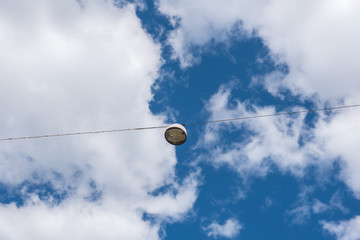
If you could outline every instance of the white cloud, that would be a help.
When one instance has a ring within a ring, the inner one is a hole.
[[[20,209],[13,205],[1,206],[2,217],[0,219],[1,226],[0,235],[1,239],[10,239],[14,240],[27,239],[56,239],[60,240],[69,237],[76,239],[151,239],[159,239],[158,234],[159,226],[153,226],[141,220],[141,212],[137,213],[132,209],[120,208],[116,206],[106,206],[103,204],[99,206],[95,204],[87,203],[82,200],[66,202],[57,207],[51,208],[42,202],[37,200]]]
[[[326,204],[317,199],[313,201],[315,202],[314,203],[312,207],[312,211],[316,214],[324,212],[329,210],[330,207]]]
[[[350,211],[342,204],[342,200],[338,192],[337,192],[335,193],[334,193],[330,200],[328,204],[326,204],[317,199],[314,199],[312,207],[312,211],[316,214],[322,213],[328,211],[337,209],[344,213],[348,213]]]
[[[313,130],[305,125],[305,114],[280,116],[254,119],[207,125],[202,139],[200,139],[197,147],[207,149],[208,154],[199,158],[207,159],[217,166],[227,165],[238,171],[244,177],[254,175],[264,176],[268,173],[270,164],[275,164],[281,171],[293,173],[297,176],[302,176],[306,167],[310,165],[328,169],[336,159],[340,158],[343,164],[340,176],[358,198],[360,193],[359,183],[360,181],[358,173],[360,170],[358,158],[360,151],[356,145],[359,141],[360,129],[357,124],[360,114],[358,110],[344,110],[329,118],[321,112]],[[273,107],[265,107],[251,106],[252,110],[248,110],[249,104],[231,98],[231,89],[226,86],[222,86],[217,93],[212,96],[206,105],[206,109],[210,114],[210,120],[272,114],[276,112]],[[223,136],[228,132],[234,132],[244,130],[241,141],[235,141],[224,144]],[[230,97],[235,104],[229,104]],[[301,109],[291,109],[292,112]]]
[[[359,174],[360,168],[359,158],[360,150],[357,144],[360,140],[360,129],[358,123],[360,116],[359,110],[352,110],[348,111],[345,111],[338,114],[329,122],[322,122],[318,124],[315,133],[317,137],[317,141],[322,144],[329,159],[339,157],[342,159],[342,166],[341,177],[355,193],[357,198],[360,198],[360,178]]]
[[[360,216],[356,216],[355,218],[345,221],[341,221],[336,223],[334,222],[329,222],[323,221],[322,223],[323,229],[336,236],[338,240],[356,240],[360,239]]]
[[[360,103],[360,69],[357,65],[360,61],[360,49],[358,45],[360,30],[357,25],[360,20],[360,2],[355,0],[318,0],[314,1],[258,0],[253,1],[237,0],[212,1],[166,0],[159,0],[159,9],[173,19],[177,19],[178,27],[168,38],[173,47],[175,56],[179,58],[183,66],[191,65],[193,59],[191,49],[195,46],[202,48],[212,41],[227,42],[230,36],[241,32],[255,34],[263,39],[264,44],[269,47],[270,54],[277,63],[286,63],[290,69],[288,74],[276,71],[264,76],[257,76],[256,83],[262,82],[268,91],[276,96],[280,96],[282,88],[287,88],[304,99],[309,99],[321,106],[326,102],[332,105],[355,104]],[[324,165],[339,157],[343,162],[341,176],[359,199],[360,187],[359,171],[360,165],[357,157],[360,153],[357,144],[360,140],[360,129],[357,123],[360,118],[359,110],[352,111],[339,111],[334,118],[327,120],[323,117],[318,122],[314,131],[304,131],[303,115],[296,118],[282,117],[254,120],[228,125],[208,126],[204,140],[208,144],[219,138],[219,131],[233,127],[238,130],[242,125],[257,135],[250,137],[247,142],[234,143],[226,147],[221,145],[212,151],[212,159],[217,164],[227,162],[241,172],[255,172],[265,175],[267,167],[266,159],[270,158],[282,169],[301,174],[302,168],[321,158]],[[252,114],[266,114],[276,112],[273,108],[254,107],[253,111],[246,110],[244,103],[239,103],[235,109],[230,109],[226,104],[228,91],[221,91],[212,97],[207,107],[214,120],[229,117],[246,116]],[[304,146],[300,146],[298,142],[301,133],[315,138]],[[240,27],[241,31],[233,30]]]
[[[312,210],[311,205],[309,201],[309,194],[313,192],[315,190],[311,187],[303,187],[303,188],[299,194],[298,199],[295,205],[296,205],[293,209],[286,211],[286,215],[290,217],[293,224],[305,224],[307,220],[311,217]]]
[[[152,115],[147,104],[152,98],[151,88],[161,64],[160,49],[144,31],[132,5],[116,8],[110,0],[88,0],[79,2],[75,0],[52,1],[38,0],[29,2],[24,0],[8,1],[0,0],[0,107],[2,111],[0,119],[2,137],[30,135],[160,125],[164,125],[164,117]],[[91,136],[84,136],[5,142],[1,142],[0,159],[0,182],[9,185],[17,185],[25,181],[39,183],[51,182],[57,192],[68,192],[68,198],[59,206],[46,202],[35,201],[20,208],[10,205],[0,205],[0,235],[2,239],[63,239],[71,237],[77,239],[158,239],[159,225],[142,220],[142,213],[147,212],[158,214],[159,219],[170,218],[178,219],[190,209],[196,197],[196,178],[191,175],[182,185],[174,182],[175,150],[163,140],[163,131],[147,131]],[[166,184],[172,185],[178,194],[153,196],[149,193]],[[96,190],[102,193],[101,199],[92,204],[86,200],[94,190],[89,182],[95,182]],[[158,204],[165,198],[170,203],[165,206]],[[47,232],[44,225],[49,227]]]
[[[179,1],[167,0],[159,0],[159,10],[163,13],[168,15],[172,21],[174,26],[179,25],[181,26],[169,35],[169,42],[172,46],[174,50],[174,57],[179,58],[182,66],[187,67],[196,61],[196,56],[193,55],[190,49],[193,46],[201,46],[207,44],[211,39],[222,42],[227,40],[231,32],[237,26],[233,26],[236,22],[241,21],[237,7],[239,1],[235,1],[231,0],[226,2],[212,1],[211,2],[202,0],[198,1],[183,0]]]
[[[316,198],[312,199],[311,194],[315,191],[315,187],[303,187],[300,193],[299,193],[297,202],[295,204],[294,208],[290,209],[291,210],[286,211],[286,215],[291,219],[292,223],[299,224],[306,224],[308,219],[311,218],[312,214],[320,214],[331,211],[336,211],[334,210],[340,211],[343,213],[347,213],[350,211],[343,206],[341,196],[339,192],[335,192],[331,197],[328,204],[325,203]]]
[[[218,165],[227,164],[244,176],[255,174],[260,175],[266,175],[269,169],[270,164],[275,163],[282,171],[288,171],[301,176],[305,167],[309,164],[315,164],[317,160],[313,157],[323,154],[317,146],[310,142],[306,142],[302,147],[298,138],[308,135],[304,122],[305,115],[293,116],[287,116],[282,116],[254,119],[217,124],[207,125],[205,131],[204,138],[199,141],[199,146],[209,150],[210,160]],[[259,107],[253,106],[254,110],[248,110],[246,104],[236,100],[236,106],[229,106],[229,101],[231,94],[230,90],[223,86],[218,92],[211,97],[206,107],[207,110],[211,115],[210,119],[222,119],[272,114],[276,112],[273,107]],[[220,144],[223,135],[228,131],[238,131],[243,129],[245,132],[243,136],[243,141],[226,144]]]
[[[356,24],[360,21],[359,11],[360,3],[355,0],[318,0],[314,1],[258,0],[253,1],[237,0],[212,1],[202,0],[198,1],[182,0],[177,1],[171,0],[159,0],[159,10],[171,17],[178,19],[179,27],[170,35],[169,40],[173,47],[175,54],[182,62],[184,67],[192,64],[191,50],[193,46],[204,46],[213,40],[225,43],[233,32],[240,33],[233,28],[238,29],[241,22],[242,31],[246,34],[255,32],[269,48],[274,59],[281,62],[285,62],[289,67],[290,73],[285,78],[278,74],[279,79],[274,82],[274,78],[266,80],[265,85],[272,91],[282,86],[289,88],[294,92],[307,95],[318,94],[323,99],[348,97],[359,94],[360,86],[359,78],[360,74],[357,64],[360,60],[360,52],[357,41],[360,36],[360,31]]]
[[[215,238],[219,237],[232,238],[236,237],[240,232],[243,227],[239,222],[235,219],[230,218],[222,225],[215,221],[213,222],[208,226],[203,228],[206,232],[209,237],[213,237]]]

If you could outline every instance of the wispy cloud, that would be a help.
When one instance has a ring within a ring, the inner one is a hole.
[[[225,223],[221,225],[216,221],[213,222],[209,225],[203,228],[203,229],[209,237],[213,237],[215,238],[222,237],[229,238],[233,238],[239,235],[240,232],[243,227],[236,219],[229,218]]]
[[[319,214],[323,214],[328,212],[339,211],[343,213],[348,213],[349,211],[342,203],[342,199],[340,194],[338,191],[333,194],[328,202],[329,203],[325,203],[316,198],[313,198],[312,195],[316,189],[313,187],[303,187],[302,191],[299,194],[298,199],[293,208],[287,211],[286,210],[286,215],[292,223],[297,224],[304,224],[314,215]]]

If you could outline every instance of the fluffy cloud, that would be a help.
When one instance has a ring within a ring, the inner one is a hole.
[[[305,128],[304,120],[305,115],[297,116],[280,116],[272,118],[260,118],[235,122],[207,125],[205,130],[204,139],[201,139],[198,146],[209,150],[210,159],[217,165],[221,165],[226,164],[231,166],[239,172],[242,176],[257,175],[266,175],[271,164],[274,163],[283,171],[289,171],[297,175],[302,175],[305,167],[309,164],[316,164],[315,156],[321,155],[322,151],[315,145],[310,142],[305,142],[302,146],[299,140],[301,137],[305,137],[309,134]],[[231,90],[223,86],[218,92],[211,97],[206,107],[211,116],[210,119],[222,119],[242,117],[257,115],[266,115],[276,113],[273,107],[260,107],[252,106],[254,110],[248,110],[246,104],[236,100],[236,106],[229,107],[229,101],[231,94]],[[225,133],[231,131],[239,131],[245,130],[241,141],[237,141],[226,144],[219,144]]]
[[[141,214],[131,209],[119,208],[115,206],[106,206],[103,204],[99,206],[89,203],[85,203],[81,200],[77,201],[65,202],[59,206],[53,208],[48,206],[39,200],[34,199],[31,203],[19,209],[14,205],[9,205],[1,207],[2,216],[0,219],[1,226],[0,237],[4,239],[21,240],[19,239],[63,239],[69,237],[76,239],[144,239],[145,237],[151,239],[158,239],[158,226],[152,226],[141,220]]]
[[[302,176],[307,166],[315,166],[325,170],[330,168],[334,160],[340,159],[341,165],[340,176],[358,199],[360,198],[359,177],[360,168],[358,158],[360,152],[357,144],[360,140],[360,130],[357,124],[360,114],[358,110],[346,110],[329,116],[319,113],[319,117],[312,129],[305,125],[305,115],[279,116],[271,118],[259,118],[227,123],[210,124],[206,126],[203,137],[199,141],[197,148],[206,149],[206,153],[199,156],[201,160],[209,161],[216,166],[228,166],[236,171],[244,178],[256,175],[265,176],[273,164],[284,172],[290,172],[297,176]],[[206,109],[210,114],[210,120],[243,117],[276,113],[273,107],[261,107],[248,104],[235,99],[231,95],[231,89],[223,85],[217,93],[212,96],[206,105]],[[335,193],[326,204],[317,199],[310,199],[310,194],[313,190],[305,187],[304,191],[299,195],[299,200],[294,208],[287,211],[286,214],[293,223],[302,224],[313,214],[319,214],[329,211],[340,211],[344,213],[349,212],[342,204],[339,194]],[[354,240],[359,238],[359,217],[351,220],[338,223],[323,222],[323,228],[343,240]],[[238,141],[226,142],[225,134],[238,134]]]
[[[237,236],[242,228],[242,225],[235,219],[229,219],[222,225],[215,221],[210,224],[209,226],[205,227],[204,226],[204,230],[208,233],[206,234],[210,237],[218,238],[217,237],[233,238]]]
[[[214,124],[207,125],[202,139],[200,139],[197,147],[207,149],[207,154],[199,158],[207,159],[217,166],[228,165],[240,173],[243,177],[255,175],[263,176],[267,174],[270,166],[274,163],[281,171],[290,172],[297,176],[302,176],[306,167],[310,165],[328,169],[335,159],[341,159],[342,164],[341,177],[358,198],[360,193],[358,172],[360,171],[358,157],[360,153],[356,145],[359,141],[360,131],[356,119],[360,119],[360,113],[356,110],[346,110],[329,117],[323,113],[319,113],[319,118],[316,122],[314,127],[310,128],[305,121],[306,114],[280,116]],[[246,103],[238,101],[231,96],[231,87],[222,86],[217,93],[212,96],[206,105],[206,109],[210,114],[210,120],[243,117],[258,115],[266,115],[275,113],[275,109],[271,107],[250,106]],[[223,136],[230,132],[236,132],[241,133],[240,140],[224,144]],[[303,110],[299,108],[291,111]],[[230,104],[230,99],[234,104]]]
[[[201,46],[207,44],[209,40],[214,39],[217,41],[226,41],[236,22],[240,21],[240,17],[237,8],[233,8],[233,6],[238,4],[239,1],[231,1],[233,0],[223,2],[215,1],[196,1],[184,0],[180,1],[166,0],[159,0],[159,10],[169,16],[174,26],[180,25],[169,37],[169,42],[172,46],[174,50],[174,57],[178,58],[184,68],[192,64],[195,60],[190,48],[193,46]]]
[[[148,103],[152,98],[151,88],[161,64],[160,49],[144,31],[132,5],[116,8],[112,1],[100,0],[78,1],[74,0],[56,1],[35,0],[31,2],[23,0],[9,1],[0,0],[0,106],[2,113],[0,118],[1,136],[5,137],[146,126],[163,125],[165,119],[161,116],[155,116],[149,111]],[[178,219],[191,208],[196,196],[196,176],[191,176],[182,183],[174,183],[176,158],[174,149],[164,141],[162,130],[91,136],[84,136],[22,141],[2,142],[0,149],[0,182],[8,186],[17,186],[25,182],[38,184],[49,183],[55,192],[67,195],[59,206],[49,199],[39,199],[24,187],[22,193],[27,199],[24,206],[0,205],[0,235],[2,239],[63,239],[71,237],[78,239],[158,239],[159,222],[155,224],[143,220],[142,213],[151,213],[162,219],[170,217]],[[150,193],[166,184],[172,186],[175,194],[163,193],[156,195]],[[166,199],[167,205],[158,204]],[[99,196],[92,199],[95,192]]]
[[[340,240],[355,240],[359,239],[360,233],[360,216],[358,216],[354,218],[347,221],[341,221],[337,223],[333,222],[322,222],[323,228],[330,233],[334,235]]]
[[[272,57],[278,62],[285,62],[289,67],[290,73],[285,76],[278,74],[275,82],[273,78],[267,78],[264,83],[268,89],[277,89],[281,86],[285,86],[294,92],[310,96],[317,93],[322,99],[349,97],[349,96],[358,95],[360,87],[359,79],[360,72],[357,66],[360,54],[357,42],[360,36],[360,31],[356,24],[360,21],[359,13],[360,3],[355,0],[331,0],[301,1],[291,2],[284,0],[257,0],[249,2],[244,0],[227,0],[221,1],[159,0],[159,9],[176,22],[179,26],[168,39],[174,50],[174,56],[180,59],[184,67],[192,64],[191,48],[195,46],[204,46],[211,41],[226,42],[229,35],[240,32],[261,37],[270,50]]]
[[[289,68],[289,73],[275,71],[268,75],[258,77],[255,82],[261,82],[269,92],[278,97],[282,88],[290,89],[292,93],[303,99],[314,101],[321,107],[326,102],[333,105],[350,104],[358,104],[360,100],[360,71],[357,65],[360,60],[360,52],[357,41],[360,36],[360,29],[356,26],[360,19],[360,2],[355,0],[318,0],[314,1],[258,0],[253,1],[237,0],[213,1],[159,0],[159,9],[170,17],[179,26],[168,38],[174,49],[174,56],[179,58],[184,66],[192,65],[191,48],[196,47],[205,47],[210,41],[227,42],[230,35],[246,33],[242,36],[259,36],[269,49],[271,57],[278,63],[285,63]],[[243,123],[225,124],[207,127],[205,142],[210,143],[219,137],[219,131],[234,128],[238,130],[245,125],[250,137],[246,136],[246,140],[225,146],[220,145],[212,151],[212,158],[215,164],[226,162],[242,173],[256,172],[258,174],[266,174],[269,159],[282,169],[298,174],[309,164],[320,163],[324,166],[339,157],[342,161],[342,178],[359,198],[360,188],[360,181],[358,173],[360,169],[358,158],[360,152],[356,145],[359,141],[360,129],[356,123],[360,117],[359,111],[340,111],[331,118],[321,116],[314,129],[308,129],[304,124],[304,115],[296,117],[280,117],[248,121]],[[207,107],[212,119],[274,113],[274,108],[254,106],[250,112],[245,104],[240,102],[233,109],[227,105],[229,90],[221,90],[210,99]],[[312,139],[303,145],[298,141],[305,138]]]
[[[196,59],[191,50],[195,47],[204,47],[211,42],[227,42],[230,35],[239,34],[243,36],[259,36],[269,49],[271,57],[278,63],[285,63],[289,68],[289,73],[275,71],[268,75],[254,77],[254,82],[263,84],[266,90],[275,96],[280,96],[282,88],[290,89],[294,95],[317,102],[318,106],[322,106],[326,102],[332,105],[349,104],[358,104],[360,100],[360,71],[357,65],[360,61],[360,50],[357,42],[360,37],[360,29],[356,26],[360,19],[360,2],[355,0],[318,0],[314,1],[258,0],[253,1],[237,0],[212,1],[166,0],[159,0],[159,9],[170,17],[178,28],[169,36],[169,42],[174,48],[174,57],[179,59],[183,67],[191,66]],[[329,166],[334,159],[340,159],[341,163],[340,177],[345,181],[356,197],[360,198],[359,158],[360,152],[358,146],[360,131],[358,124],[360,117],[359,111],[340,111],[330,118],[321,114],[313,130],[305,126],[303,115],[292,117],[286,116],[264,119],[256,119],[239,123],[223,124],[207,126],[204,138],[199,141],[205,144],[199,146],[211,152],[203,159],[210,159],[216,166],[228,164],[242,174],[253,174],[266,175],[270,163],[275,163],[282,171],[288,171],[301,176],[305,167],[312,163],[322,167]],[[270,114],[275,112],[274,108],[251,106],[239,101],[234,106],[229,104],[230,90],[222,88],[211,98],[206,107],[211,115],[211,119],[219,119],[261,114]],[[341,239],[357,239],[360,234],[356,229],[360,229],[358,218],[338,223],[323,223],[324,228]],[[239,131],[246,130],[240,141],[224,145],[219,140],[225,131]],[[317,202],[312,206],[305,206],[300,212],[319,212],[327,210],[329,206]]]
[[[315,131],[317,138],[318,144],[323,146],[325,152],[328,159],[339,157],[342,161],[342,166],[341,177],[355,193],[356,197],[360,199],[360,179],[359,174],[360,168],[359,157],[360,151],[356,143],[360,141],[360,129],[358,123],[358,119],[360,119],[360,112],[357,110],[342,112],[336,115],[329,121],[319,122]]]

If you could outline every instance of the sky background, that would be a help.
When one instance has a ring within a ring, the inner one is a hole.
[[[360,104],[360,50],[358,43],[360,36],[360,2],[355,0],[311,0],[298,1],[276,0],[155,0],[112,1],[108,0],[0,0],[0,138],[165,125],[173,123],[187,123],[355,104]],[[75,239],[150,239],[325,239],[360,240],[360,109],[353,109],[289,115],[212,124],[187,126],[188,138],[185,144],[175,147],[165,142],[163,129],[68,137],[0,142],[0,239],[8,240]]]

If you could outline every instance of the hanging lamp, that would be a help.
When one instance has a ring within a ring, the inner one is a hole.
[[[180,145],[184,143],[186,141],[187,137],[187,132],[184,126],[180,124],[171,124],[166,130],[164,136],[165,134],[165,138],[167,141],[168,142],[173,145]]]

